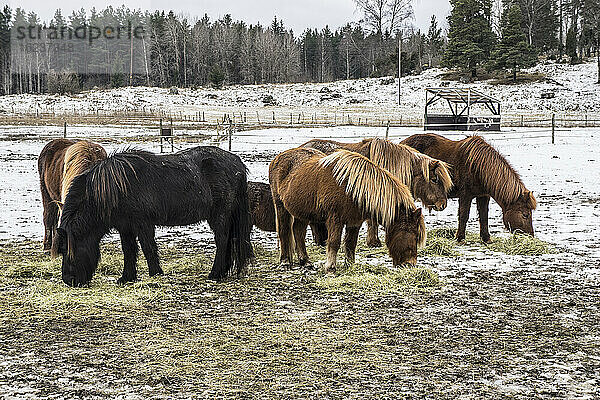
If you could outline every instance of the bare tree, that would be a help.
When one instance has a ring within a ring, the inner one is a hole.
[[[413,15],[412,0],[355,0],[356,5],[360,9],[364,16],[363,23],[374,33],[381,36],[394,32],[400,27],[405,20]]]

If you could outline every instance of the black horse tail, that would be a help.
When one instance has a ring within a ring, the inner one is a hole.
[[[250,237],[251,235],[252,226],[248,195],[248,187],[246,178],[244,173],[244,177],[240,183],[237,195],[237,207],[232,210],[229,239],[232,252],[232,257],[233,261],[232,270],[233,274],[238,276],[242,275],[246,272],[247,267],[254,255]]]

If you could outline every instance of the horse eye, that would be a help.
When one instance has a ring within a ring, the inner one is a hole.
[[[432,179],[430,180],[434,183],[438,183],[438,179],[437,175],[434,175]]]

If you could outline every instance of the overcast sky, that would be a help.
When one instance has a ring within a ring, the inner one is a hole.
[[[306,27],[321,28],[327,25],[331,28],[335,29],[350,21],[357,21],[362,17],[357,10],[353,0],[298,0],[294,1],[282,0],[188,0],[171,1],[167,0],[129,0],[125,1],[91,0],[62,0],[58,2],[43,0],[8,0],[11,8],[21,7],[29,11],[34,10],[44,21],[49,21],[52,17],[56,8],[61,7],[64,16],[69,16],[74,9],[84,8],[88,11],[93,5],[98,9],[102,9],[109,5],[117,6],[124,4],[130,8],[138,8],[150,10],[161,9],[167,10],[172,9],[177,12],[187,14],[192,18],[200,17],[206,13],[213,19],[217,19],[230,12],[235,20],[241,19],[248,23],[260,22],[264,24],[270,23],[275,15],[283,20],[286,26],[293,29],[296,34],[300,34]],[[423,31],[427,31],[432,13],[436,15],[441,26],[446,27],[446,20],[450,7],[448,0],[414,0],[415,19],[413,23]]]

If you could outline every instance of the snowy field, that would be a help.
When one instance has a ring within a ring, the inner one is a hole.
[[[0,97],[0,114],[17,113],[55,112],[59,114],[107,112],[163,112],[193,114],[204,111],[228,111],[259,110],[263,108],[265,96],[272,96],[274,101],[272,109],[282,108],[305,112],[323,112],[370,111],[378,115],[381,111],[400,112],[410,118],[421,117],[425,98],[424,88],[445,85],[449,87],[465,87],[463,83],[455,81],[444,81],[442,74],[447,71],[439,69],[430,69],[419,75],[402,77],[403,105],[399,110],[397,105],[398,81],[390,78],[373,78],[323,83],[276,84],[227,86],[220,90],[204,87],[193,89],[179,89],[177,94],[169,94],[169,88],[134,87],[109,90],[95,90],[73,95],[13,95]],[[597,65],[592,62],[575,66],[551,63],[539,65],[527,71],[533,73],[541,73],[545,78],[541,81],[508,85],[496,85],[489,81],[478,82],[468,85],[502,101],[503,114],[522,114],[529,115],[557,113],[600,113],[600,85],[595,84],[597,80]],[[542,100],[542,93],[552,91],[556,97]]]
[[[599,257],[598,239],[594,234],[600,227],[600,139],[600,129],[572,129],[558,132],[555,145],[550,144],[550,131],[515,129],[485,135],[486,139],[507,157],[521,175],[527,187],[535,193],[539,205],[534,214],[535,230],[540,238],[593,257]],[[1,196],[0,239],[26,238],[39,240],[43,232],[41,217],[42,212],[36,159],[50,136],[60,137],[61,128],[35,127],[4,127],[0,138],[24,135],[25,139],[14,141],[0,140],[0,190]],[[232,150],[243,158],[249,169],[249,180],[268,182],[268,163],[278,152],[294,147],[314,138],[332,139],[351,142],[366,137],[385,135],[385,129],[349,127],[329,128],[268,129],[238,133],[233,139]],[[69,136],[78,138],[93,137],[111,152],[131,145],[156,152],[161,151],[158,143],[144,141],[140,143],[115,143],[115,138],[126,138],[130,136],[143,136],[146,131],[141,128],[120,129],[116,128],[76,126],[69,129]],[[455,224],[458,201],[451,201],[447,210],[429,215],[426,221],[432,226]],[[491,233],[502,233],[501,209],[492,201],[490,212]],[[390,129],[390,139],[398,141],[420,131],[410,128]],[[478,231],[476,210],[473,206],[469,230]],[[450,132],[446,136],[456,139],[464,137],[464,133]],[[181,149],[197,145],[178,141],[177,147]],[[45,135],[44,140],[35,140],[36,134]],[[96,139],[103,136],[110,139],[109,143]],[[227,150],[228,142],[221,142],[220,146]],[[197,228],[185,228],[186,231],[197,232]],[[205,144],[216,144],[210,138]]]
[[[323,343],[308,330],[303,333],[312,365],[322,364],[323,373],[316,376],[286,368],[262,390],[293,389],[295,381],[310,382],[306,392],[265,392],[267,397],[282,393],[295,396],[319,393],[322,398],[344,398],[344,394],[368,391],[366,397],[397,396],[443,398],[548,398],[591,399],[600,397],[600,240],[600,129],[575,129],[558,131],[555,145],[550,144],[550,131],[518,129],[483,136],[510,161],[539,202],[533,218],[536,236],[557,246],[559,253],[540,256],[514,256],[466,247],[458,257],[420,257],[418,263],[437,272],[445,282],[441,289],[381,297],[324,295],[305,288],[292,294],[291,281],[305,282],[290,272],[275,270],[283,282],[276,281],[268,296],[275,310],[258,307],[237,312],[244,318],[276,316],[264,329],[284,324],[292,333],[306,325],[316,332],[335,331],[340,339]],[[85,372],[73,372],[72,356],[58,356],[51,337],[48,352],[14,353],[3,360],[0,352],[0,388],[16,398],[32,397],[47,385],[68,398],[98,391],[109,394],[97,397],[146,398],[151,395],[174,398],[195,397],[196,393],[156,381],[140,382],[122,377],[115,369],[86,367]],[[0,240],[6,242],[42,239],[41,206],[36,160],[49,135],[61,136],[58,128],[4,127],[0,135]],[[249,168],[251,180],[266,181],[269,161],[279,152],[318,137],[353,142],[365,137],[385,135],[385,129],[341,127],[333,128],[277,129],[243,132],[233,138],[232,151],[241,156]],[[99,140],[110,152],[131,144],[156,152],[159,144],[143,140],[139,144],[113,139],[144,135],[144,130],[80,126],[70,130],[71,137],[109,137],[106,141]],[[189,242],[212,248],[212,238],[205,223],[198,226],[159,230],[159,247]],[[200,327],[215,318],[205,308],[202,315],[195,314],[203,297],[186,292],[182,307],[193,302],[179,318]],[[451,200],[446,210],[426,216],[427,228],[457,225],[457,200]],[[505,236],[499,206],[490,202],[490,233]],[[221,293],[217,287],[206,285],[203,295],[240,301],[231,287]],[[276,235],[253,231],[253,242],[276,247]],[[407,128],[390,129],[390,139],[397,141],[420,131]],[[251,363],[241,368],[260,382],[271,368],[255,370]],[[97,343],[73,337],[83,358]],[[270,360],[282,347],[262,348],[259,358]],[[476,210],[473,206],[468,231],[479,232]],[[166,320],[147,329],[172,334]],[[343,345],[360,331],[360,340],[349,349]],[[60,320],[47,331],[60,335]],[[464,133],[450,132],[445,135],[456,139],[464,137]],[[100,325],[99,331],[113,332],[113,325]],[[21,334],[5,333],[16,344]],[[253,382],[241,380],[240,387],[252,388]],[[260,266],[249,274],[259,275],[267,266]],[[110,365],[121,365],[112,358],[102,359]],[[178,142],[177,147],[186,148],[197,144]],[[23,327],[25,338],[37,335]],[[345,368],[350,359],[360,365]],[[108,347],[110,339],[97,340]],[[292,346],[288,355],[301,351]],[[55,371],[62,371],[57,384]],[[214,391],[199,397],[214,397]],[[389,264],[389,257],[378,261]]]

